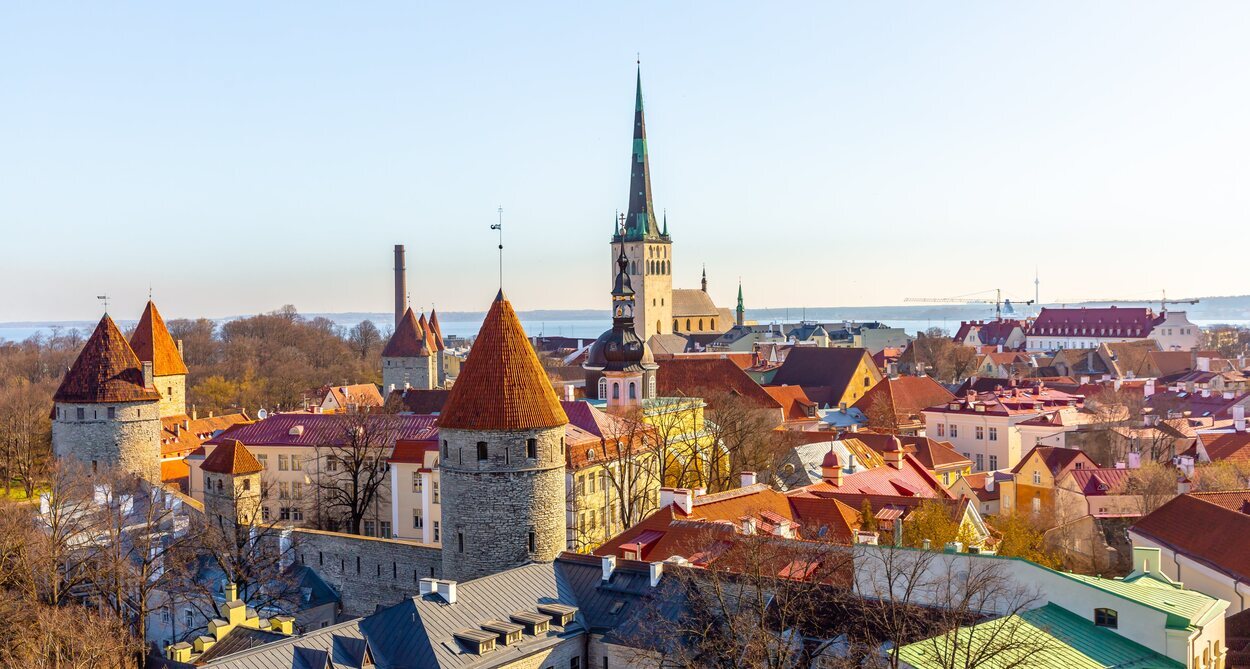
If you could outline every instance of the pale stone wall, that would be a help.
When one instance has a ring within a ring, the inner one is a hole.
[[[373,613],[377,606],[390,606],[419,593],[419,578],[442,577],[441,550],[407,541],[375,538],[294,528],[291,533],[296,559],[313,569],[338,592],[342,600],[343,613],[350,616],[363,616]]]
[[[513,431],[474,431],[445,428],[440,433],[444,454],[441,459],[443,572],[448,579],[466,580],[487,575],[529,562],[549,562],[559,555],[566,545],[564,470],[564,426],[546,429]],[[527,441],[530,437],[537,440],[537,458],[527,458]],[[478,461],[478,442],[486,442],[489,458]],[[531,532],[533,536],[533,550],[529,550]]]
[[[579,634],[563,641],[555,646],[513,661],[491,666],[509,669],[566,669],[572,666],[571,662],[572,658],[579,658],[578,666],[598,669],[598,665],[589,665],[584,654],[585,634]],[[614,665],[622,668],[627,665]]]
[[[388,396],[391,390],[401,390],[405,388],[405,384],[413,388],[427,390],[435,388],[438,380],[438,364],[433,355],[424,357],[382,357],[383,396]]]
[[[160,441],[161,425],[156,401],[109,404],[90,404],[56,403],[55,408],[56,415],[52,423],[52,441],[54,454],[59,458],[75,458],[90,468],[94,462],[97,469],[116,467],[124,471],[135,473],[150,481],[160,482]],[[107,417],[110,407],[114,412],[113,418]],[[78,418],[78,409],[82,409],[83,419]]]
[[[186,375],[181,375],[155,376],[153,384],[161,396],[159,407],[159,413],[161,418],[186,414]]]
[[[636,293],[635,323],[644,342],[655,334],[672,333],[673,314],[672,309],[672,243],[651,241],[652,242],[635,241],[624,243],[626,256],[631,260],[630,281]],[[613,243],[610,247],[610,279],[609,286],[613,284],[618,271],[617,261],[621,245]],[[647,263],[652,257],[665,264],[669,271],[661,273],[647,273]]]

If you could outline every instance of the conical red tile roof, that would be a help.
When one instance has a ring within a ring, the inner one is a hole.
[[[429,328],[433,332],[436,348],[439,352],[445,350],[445,346],[443,338],[435,309],[432,308],[429,323]]]
[[[236,439],[224,439],[201,464],[201,469],[205,471],[235,475],[253,474],[263,471],[263,466],[244,444]]]
[[[187,375],[188,371],[174,341],[153,302],[149,300],[138,325],[130,340],[131,347],[140,360],[153,362],[154,376],[179,375]]]
[[[55,402],[88,403],[105,403],[159,400],[160,396],[154,388],[144,388],[142,364],[121,332],[106,313],[66,375],[54,396]]]
[[[568,423],[568,419],[536,354],[530,344],[513,308],[501,291],[492,305],[439,417],[438,424],[443,428],[478,430],[512,430],[557,427]]]
[[[428,356],[429,352],[425,344],[424,332],[410,306],[405,312],[392,336],[383,350],[381,356],[386,357],[405,357]]]
[[[423,343],[425,350],[431,354],[435,351],[440,350],[432,327],[423,313],[420,317],[418,323],[423,336]]]

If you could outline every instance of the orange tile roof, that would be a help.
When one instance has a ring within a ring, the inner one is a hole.
[[[801,386],[761,386],[764,390],[783,407],[783,414],[786,420],[814,420],[818,419],[816,412],[817,405],[809,399]]]
[[[660,395],[668,397],[702,397],[711,392],[729,392],[737,395],[762,409],[780,411],[782,406],[745,372],[729,359],[717,357],[700,358],[690,357],[679,357],[663,361],[657,372],[657,388]]]
[[[1250,531],[1250,516],[1244,511],[1250,508],[1250,490],[1221,493],[1191,493],[1176,497],[1136,522],[1131,529],[1184,555],[1225,573],[1243,580],[1250,579],[1250,551],[1245,550],[1244,541],[1229,540],[1236,537],[1245,537]]]
[[[63,380],[54,396],[55,402],[92,403],[128,402],[158,400],[160,396],[154,388],[145,388],[141,362],[111,318],[106,314],[101,320]]]
[[[897,437],[903,445],[904,452],[911,454],[927,469],[934,472],[971,467],[971,461],[958,452],[949,442],[938,441],[922,436],[901,436]],[[895,435],[861,431],[853,433],[845,433],[838,435],[840,439],[856,439],[862,442],[878,453],[884,453],[893,447],[892,441]]]
[[[203,471],[236,475],[251,474],[261,472],[264,468],[257,459],[246,447],[243,443],[235,439],[225,439],[208,455],[200,466]]]
[[[929,407],[949,402],[955,396],[931,377],[902,376],[897,378],[887,378],[870,388],[853,406],[868,414],[877,397],[883,397],[901,422],[921,420],[921,411]]]
[[[1071,468],[1075,468],[1075,463],[1081,462],[1083,467],[1097,468],[1097,464],[1082,451],[1072,448],[1045,446],[1034,446],[1030,451],[1026,453],[1011,471],[1015,474],[1019,474],[1035,452],[1054,477],[1058,478],[1060,474]]]
[[[568,419],[536,354],[529,342],[512,306],[500,291],[487,314],[481,328],[454,384],[438,421],[440,428],[479,430],[510,430],[557,427],[568,423]]]
[[[154,376],[187,375],[188,371],[174,341],[153,302],[149,299],[138,325],[131,337],[130,344],[135,353],[141,361],[152,361]]]
[[[245,413],[232,413],[192,419],[185,415],[162,417],[161,452],[163,457],[185,455],[197,449],[207,440],[216,434],[234,425],[252,422]]]
[[[1239,461],[1250,460],[1250,432],[1233,432],[1215,435],[1203,434],[1203,446],[1210,460],[1214,461],[1233,460]]]
[[[184,460],[180,459],[173,460],[161,461],[160,466],[162,483],[176,483],[185,493],[185,488],[182,484],[189,476],[189,467]]]
[[[382,357],[411,357],[426,356],[430,354],[425,342],[425,335],[410,306],[397,325],[393,334],[381,353]]]
[[[445,350],[445,346],[438,319],[435,308],[431,308],[431,312],[429,322],[429,328],[432,332],[437,350],[441,351]]]

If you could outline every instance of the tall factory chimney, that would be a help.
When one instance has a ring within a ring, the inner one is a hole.
[[[395,315],[394,324],[397,328],[404,314],[407,306],[405,251],[403,244],[397,244],[394,248],[395,264],[394,268],[395,276]]]

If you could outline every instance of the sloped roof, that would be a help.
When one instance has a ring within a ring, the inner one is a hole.
[[[353,405],[365,407],[383,406],[383,399],[377,386],[371,383],[363,383],[340,386],[334,385],[327,385],[315,390],[312,394],[316,395],[319,401],[324,401],[326,394],[332,395],[339,406],[345,408]]]
[[[186,375],[188,371],[178,351],[177,346],[169,332],[162,317],[153,302],[149,299],[139,322],[130,340],[130,345],[140,360],[153,362],[153,372],[155,376]]]
[[[900,435],[896,437],[902,442],[904,452],[912,455],[929,471],[939,471],[967,467],[971,467],[971,461],[958,452],[949,442],[938,441],[924,436],[906,436]],[[895,435],[862,432],[844,433],[839,437],[858,439],[878,453],[886,453],[892,446],[891,442]]]
[[[266,419],[252,423],[233,426],[205,443],[211,445],[220,444],[226,439],[236,439],[257,446],[323,447],[345,444],[350,430],[359,425],[354,417],[348,414],[336,414],[296,412],[272,415]],[[373,445],[390,447],[400,439],[423,440],[436,436],[436,417],[427,415],[405,414],[379,414],[371,413],[364,416],[364,425]]]
[[[402,412],[418,414],[439,414],[445,404],[450,391],[443,389],[426,389],[406,388],[392,390],[385,403],[386,410],[392,412]]]
[[[707,318],[720,317],[720,312],[707,293],[699,289],[672,289],[672,314],[674,319],[687,317],[696,318],[700,317]],[[711,323],[705,323],[709,328]],[[722,325],[729,326],[728,322]]]
[[[1123,494],[1130,477],[1131,470],[1122,468],[1105,468],[1087,469],[1083,468],[1070,470],[1065,476],[1071,476],[1080,491],[1086,496],[1097,496]]]
[[[1131,531],[1146,536],[1207,565],[1243,580],[1250,580],[1250,553],[1241,541],[1231,541],[1230,538],[1250,536],[1250,516],[1238,509],[1250,503],[1250,490],[1222,493],[1192,493],[1178,496],[1136,522]]]
[[[261,472],[264,468],[253,454],[248,450],[244,444],[236,439],[225,439],[205,459],[199,467],[204,471],[237,475],[251,474]]]
[[[913,455],[905,454],[899,470],[887,465],[843,476],[841,484],[836,486],[825,481],[791,491],[785,494],[792,496],[828,496],[832,493],[875,496],[899,496],[909,498],[949,499],[950,495],[940,483]]]
[[[1181,373],[1193,369],[1193,360],[1190,351],[1171,351],[1156,350],[1148,352],[1161,377]]]
[[[817,420],[819,416],[815,414],[816,404],[810,400],[800,386],[761,386],[765,391],[783,407],[783,414],[786,420]]]
[[[430,355],[425,336],[410,306],[406,311],[397,325],[394,332],[381,353],[382,357],[421,357]]]
[[[54,402],[87,403],[105,403],[159,400],[161,395],[153,388],[145,388],[141,362],[112,319],[105,314],[62,381],[54,396]]]
[[[568,419],[536,354],[530,344],[512,306],[500,291],[487,314],[477,337],[451,391],[439,420],[440,427],[477,430],[508,430],[555,427],[567,424]]]
[[[929,407],[946,403],[953,399],[954,395],[931,377],[902,376],[895,378],[886,378],[869,389],[854,405],[867,413],[878,397],[883,397],[896,415],[902,418],[919,418],[921,410]]]
[[[428,324],[436,346],[437,350],[441,351],[445,350],[445,346],[438,319],[435,308],[431,308],[430,317]]]
[[[1060,472],[1069,467],[1079,460],[1083,460],[1086,466],[1093,468],[1097,466],[1082,450],[1071,448],[1044,446],[1035,446],[1029,452],[1025,454],[1011,471],[1018,474],[1036,452],[1053,476],[1058,476]]]
[[[1153,315],[1149,308],[1128,308],[1112,306],[1104,308],[1057,308],[1043,307],[1040,313],[1031,326],[1029,334],[1033,336],[1087,336],[1144,337],[1148,335],[1153,326]]]
[[[852,376],[868,355],[866,349],[855,348],[794,347],[789,352],[785,360],[772,379],[774,385],[797,385],[806,387],[831,387],[839,396],[852,381]],[[873,367],[868,357],[868,366]]]
[[[726,391],[735,393],[762,409],[781,410],[781,405],[747,374],[732,361],[718,357],[678,357],[661,363],[657,372],[657,391],[663,397],[700,397],[711,391]]]
[[[1209,459],[1213,461],[1233,460],[1238,461],[1250,460],[1250,432],[1237,432],[1233,432],[1216,435],[1202,434],[1203,447]]]

